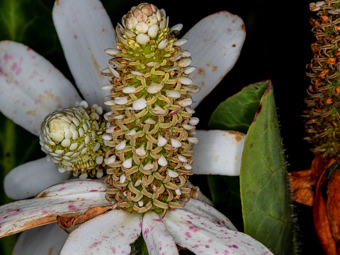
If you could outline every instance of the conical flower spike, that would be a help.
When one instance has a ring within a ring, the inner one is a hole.
[[[106,196],[128,211],[142,213],[152,210],[158,213],[165,212],[171,208],[182,208],[190,197],[191,189],[186,187],[188,176],[192,174],[194,130],[199,119],[191,117],[193,112],[191,108],[192,100],[190,93],[198,91],[197,87],[193,85],[187,71],[191,62],[190,53],[186,51],[182,51],[180,46],[185,43],[186,39],[179,39],[175,38],[182,26],[178,25],[170,28],[164,10],[160,10],[151,4],[143,3],[131,9],[122,19],[122,25],[118,24],[116,28],[117,49],[109,49],[105,52],[114,58],[109,61],[110,65],[103,73],[112,77],[111,82],[112,87],[110,100],[105,103],[111,106],[111,112],[105,115],[109,123],[108,131],[112,134],[112,140],[105,142],[111,149],[106,160],[110,161],[107,171],[109,175],[106,180],[108,187]]]
[[[70,171],[76,176],[80,176],[80,178],[95,177],[99,178],[103,176],[105,163],[104,161],[105,153],[108,148],[104,144],[104,139],[109,139],[103,134],[106,128],[104,118],[101,116],[103,111],[101,107],[94,105],[90,108],[84,100],[73,108],[69,108],[54,112],[46,117],[42,125],[40,139],[41,148],[59,168],[57,169],[61,172]]]

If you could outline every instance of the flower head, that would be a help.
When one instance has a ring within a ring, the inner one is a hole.
[[[103,110],[100,106],[96,105],[89,107],[85,100],[73,107],[57,111],[47,116],[42,124],[42,128],[40,136],[40,143],[42,149],[58,167],[59,172],[71,172],[76,176],[80,176],[81,178],[94,177],[101,178],[103,174],[105,164],[104,159],[108,147],[104,145],[105,135],[103,139],[102,135],[106,127],[102,114]]]
[[[178,25],[171,29],[168,26],[168,20],[165,13],[152,4],[142,3],[130,10],[122,19],[122,25],[118,24],[116,28],[117,49],[109,49],[105,51],[113,57],[105,74],[111,76],[111,98],[108,102],[111,108],[111,114],[107,115],[111,139],[105,143],[113,149],[106,156],[115,159],[108,167],[107,171],[109,175],[106,179],[108,186],[108,197],[130,212],[135,211],[141,213],[151,210],[165,213],[169,208],[182,208],[189,198],[191,190],[186,187],[188,176],[192,174],[193,154],[193,143],[195,126],[198,122],[198,118],[192,117],[193,110],[191,109],[192,99],[189,92],[198,91],[197,86],[192,85],[192,81],[188,76],[191,61],[190,52],[181,50],[181,46],[186,40],[177,38],[171,34],[178,31],[182,27]]]

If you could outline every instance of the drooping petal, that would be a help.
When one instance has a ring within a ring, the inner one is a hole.
[[[240,173],[240,167],[245,135],[241,133],[234,131],[212,130],[207,131],[201,130],[197,130],[197,134],[196,136],[199,140],[198,144],[194,146],[194,159],[193,169],[195,174],[212,174],[219,175],[238,176]]]
[[[78,194],[90,192],[106,192],[106,185],[103,180],[104,179],[88,179],[84,180],[74,179],[70,179],[72,180],[67,180],[58,184],[45,189],[45,190],[36,195],[36,197],[50,197],[57,196],[59,197],[67,195]]]
[[[108,64],[109,57],[104,52],[105,49],[114,47],[116,45],[115,41],[114,30],[110,20],[104,8],[99,0],[80,0],[74,1],[60,0],[55,2],[53,10],[53,20],[67,60],[68,64],[76,82],[77,86],[87,101],[91,104],[100,104],[104,99],[104,92],[100,87],[109,81],[108,79],[101,75],[101,70],[105,68]]]
[[[159,215],[153,212],[149,212],[144,215],[143,220],[142,230],[143,236],[147,246],[149,254],[158,255],[162,254],[163,255],[177,255],[178,251],[174,239],[168,231],[162,221]]]
[[[57,168],[53,162],[49,161],[45,158],[41,158],[21,165],[15,168],[9,172],[6,176],[4,180],[4,189],[7,196],[15,200],[24,199],[35,196],[35,195],[48,187],[57,183],[64,180],[68,179],[70,175],[67,173],[62,173],[58,172]]]
[[[199,216],[204,217],[217,224],[220,225],[227,227],[229,229],[234,230],[238,230],[236,228],[230,220],[223,214],[217,210],[213,207],[205,203],[195,199],[190,199],[183,209],[192,213]]]
[[[68,236],[68,234],[58,226],[59,225],[55,223],[49,225],[43,226],[28,230],[22,233],[19,237],[16,243],[13,251],[13,255],[47,255],[45,254],[52,255],[58,255]]]
[[[188,39],[188,41],[183,47],[191,52],[192,56],[192,61],[191,65],[196,67],[197,69],[190,77],[195,85],[200,86],[200,91],[193,95],[193,107],[196,107],[222,79],[231,69],[234,65],[238,58],[246,36],[244,24],[241,18],[225,11],[222,11],[209,16],[205,18],[198,23],[182,37]]]
[[[254,255],[261,254],[272,254],[266,247],[251,237],[243,233],[231,230],[217,223],[213,222],[209,219],[182,209],[178,209],[174,211],[169,211],[163,220],[168,230],[175,238],[176,243],[180,246],[187,248],[196,254],[250,254]]]
[[[0,41],[0,109],[3,114],[32,133],[38,135],[42,121],[48,114],[58,109],[72,106],[75,101],[80,101],[81,99],[78,93],[73,86],[52,64],[28,47],[19,43],[8,41]]]
[[[81,225],[70,234],[60,254],[62,255],[75,254],[130,254],[131,250],[130,244],[134,242],[137,239],[141,232],[142,220],[142,215],[136,214],[131,214],[121,210],[112,210],[93,219]]]
[[[18,201],[7,204],[0,207],[0,237],[2,237],[23,231],[28,229],[47,224],[52,223],[57,221],[57,216],[70,216],[84,213],[91,208],[100,206],[104,207],[112,204],[105,199],[105,192],[88,192],[84,193],[61,196],[43,197]]]

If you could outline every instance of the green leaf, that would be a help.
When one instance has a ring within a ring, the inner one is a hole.
[[[142,235],[140,235],[137,239],[131,246],[131,255],[148,255],[148,252],[146,244]]]
[[[257,110],[259,102],[267,86],[268,82],[267,80],[266,82],[256,83],[243,88],[240,92],[230,97],[219,105],[213,112],[208,124],[210,129],[233,130],[245,133],[247,132],[248,128],[252,121]]]
[[[267,86],[268,81],[265,82],[252,84],[243,88],[240,92],[228,98],[219,104],[212,114],[209,121],[209,129],[232,130],[246,133],[252,122],[256,112],[261,98]],[[243,222],[241,205],[240,190],[239,177],[223,176],[215,176],[209,175],[207,177],[212,200],[216,208],[229,217],[237,228],[241,231],[243,228]]]
[[[1,0],[0,3],[0,40],[10,40],[22,43],[36,51],[50,61],[69,79],[72,81],[72,77],[69,70],[57,35],[54,26],[52,18],[52,9],[54,1],[50,0]]]
[[[40,149],[38,138],[29,133],[25,130],[21,128],[0,113],[0,179],[3,180],[7,173],[11,170],[18,165],[26,162],[31,159],[35,159],[41,157],[42,153]],[[17,237],[17,235],[5,237],[0,239],[0,254],[11,254],[14,245]],[[11,202],[12,201],[5,194],[4,190],[3,185],[0,185],[0,205]]]
[[[288,180],[284,151],[281,139],[273,92],[272,84],[269,83],[258,106],[258,110],[252,123],[249,128],[245,142],[241,165],[240,184],[241,197],[244,225],[244,232],[252,236],[271,249],[273,253],[277,255],[284,254],[294,254],[295,250],[295,246],[294,242],[295,238],[292,216],[291,197],[290,199]]]

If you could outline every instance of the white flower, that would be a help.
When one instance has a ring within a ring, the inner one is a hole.
[[[0,46],[0,109],[3,114],[32,133],[38,136],[41,123],[46,116],[57,109],[73,106],[75,101],[81,101],[81,97],[70,82],[50,63],[27,46],[9,41],[1,41]],[[62,0],[56,2],[53,11],[53,19],[68,63],[78,88],[90,105],[104,101],[104,91],[100,89],[102,85],[107,83],[107,79],[101,75],[101,70],[106,67],[109,57],[104,53],[105,49],[111,48],[116,44],[113,26],[104,8],[99,0],[78,0],[73,2]],[[190,77],[193,83],[201,87],[199,92],[192,95],[193,99],[192,108],[196,107],[234,65],[240,53],[245,38],[245,34],[243,22],[239,17],[224,11],[209,16],[199,22],[188,32],[183,36],[188,40],[182,48],[190,51],[193,57],[191,65],[201,71],[192,73]],[[240,155],[245,137],[241,134],[225,131],[197,131],[196,137],[203,141],[195,146],[194,153],[195,162],[193,166],[195,174],[210,174],[239,175],[240,167]],[[51,162],[46,162],[46,158],[42,158],[19,166],[11,171],[5,178],[5,190],[7,195],[14,199],[21,199],[31,197],[43,189],[68,178],[68,173],[61,174],[56,171],[57,167]],[[216,147],[215,141],[219,141],[222,146]]]
[[[178,254],[177,245],[190,250],[196,254],[272,254],[266,247],[248,235],[237,231],[233,224],[225,216],[209,205],[193,198],[183,208],[170,211],[163,217],[153,212],[148,212],[144,214],[131,213],[121,210],[114,209],[110,202],[105,199],[106,186],[102,180],[69,180],[42,191],[36,198],[18,201],[0,207],[0,237],[13,234],[39,225],[57,222],[61,225],[72,230],[73,225],[87,221],[72,231],[68,236],[59,228],[53,225],[48,229],[44,227],[26,231],[20,237],[16,246],[14,253],[19,255],[28,250],[32,254],[58,254],[61,247],[60,255],[77,254],[131,254],[131,244],[142,234],[150,254],[163,254],[167,255]]]
[[[20,201],[1,207],[0,230],[4,235],[56,221],[56,216],[85,213],[99,208],[110,211],[84,224],[72,233],[65,244],[64,252],[73,251],[73,238],[77,239],[77,233],[92,233],[90,223],[97,226],[102,223],[108,231],[114,231],[110,237],[110,240],[116,240],[114,245],[119,245],[127,251],[130,247],[125,241],[132,242],[142,230],[150,251],[160,248],[158,241],[168,247],[169,254],[177,253],[176,243],[199,254],[201,249],[210,247],[198,247],[196,241],[204,236],[202,233],[209,235],[213,228],[216,232],[211,241],[222,242],[218,250],[247,247],[241,244],[248,241],[267,253],[266,248],[248,236],[236,231],[230,222],[219,229],[215,223],[219,222],[221,215],[216,218],[214,209],[195,200],[190,201],[184,208],[169,213],[162,219],[157,214],[132,215],[120,210],[112,210],[112,207],[104,198],[105,191],[94,190],[78,190],[74,192],[70,187],[67,194],[57,190],[50,197],[46,195],[49,191],[43,193],[44,197]],[[73,86],[53,65],[26,46],[15,42],[0,41],[0,112],[37,136],[43,119],[54,110],[71,106],[82,99]],[[115,45],[114,30],[109,18],[99,0],[56,1],[53,11],[54,22],[68,63],[78,89],[90,104],[104,102],[104,95],[100,89],[107,80],[101,74],[108,61],[104,50]],[[194,26],[185,36],[186,39],[178,42],[187,42],[183,49],[189,50],[193,57],[189,64],[195,66],[199,72],[193,72],[189,81],[201,87],[199,92],[193,95],[193,108],[218,84],[222,78],[233,66],[238,57],[245,37],[242,19],[227,12],[220,12],[209,16]],[[204,142],[195,145],[194,159],[201,159],[192,166],[195,174],[239,175],[240,157],[243,148],[244,135],[236,132],[211,130],[213,131],[196,131],[196,137]],[[14,169],[5,177],[5,189],[8,196],[14,199],[30,198],[43,189],[70,177],[66,174],[60,174],[55,165],[44,158],[29,162]],[[106,246],[103,239],[103,247],[100,243],[103,237],[88,235],[88,238],[101,238],[91,243],[93,249],[109,248],[112,251],[120,246]],[[40,235],[47,243],[52,240],[42,233],[48,230],[59,231],[58,228],[40,228],[35,230],[35,237]],[[202,223],[206,227],[193,225],[186,220],[185,217],[205,218]],[[196,239],[183,236],[186,232],[176,229],[176,225],[193,229],[188,235],[195,236]],[[128,229],[126,233],[132,236],[121,238],[115,236],[123,232],[115,231],[124,226]],[[240,245],[224,241],[227,232],[234,236],[235,242],[240,242]],[[30,238],[26,232],[21,236],[16,249],[25,238]],[[154,228],[153,235],[147,235],[145,227]],[[114,224],[110,225],[105,217],[114,217]],[[35,243],[41,252],[41,243],[44,243],[47,248],[51,243],[45,244],[44,242]],[[215,140],[221,142],[222,146],[214,147]],[[82,183],[73,185],[75,189],[81,189]],[[162,234],[169,238],[156,238]],[[53,240],[61,245],[64,241]],[[6,229],[19,228],[8,232]],[[55,234],[65,239],[63,234]],[[60,189],[59,185],[51,187]],[[102,184],[100,181],[91,181]],[[25,213],[28,213],[28,217],[25,217]],[[228,220],[224,217],[222,221]]]

